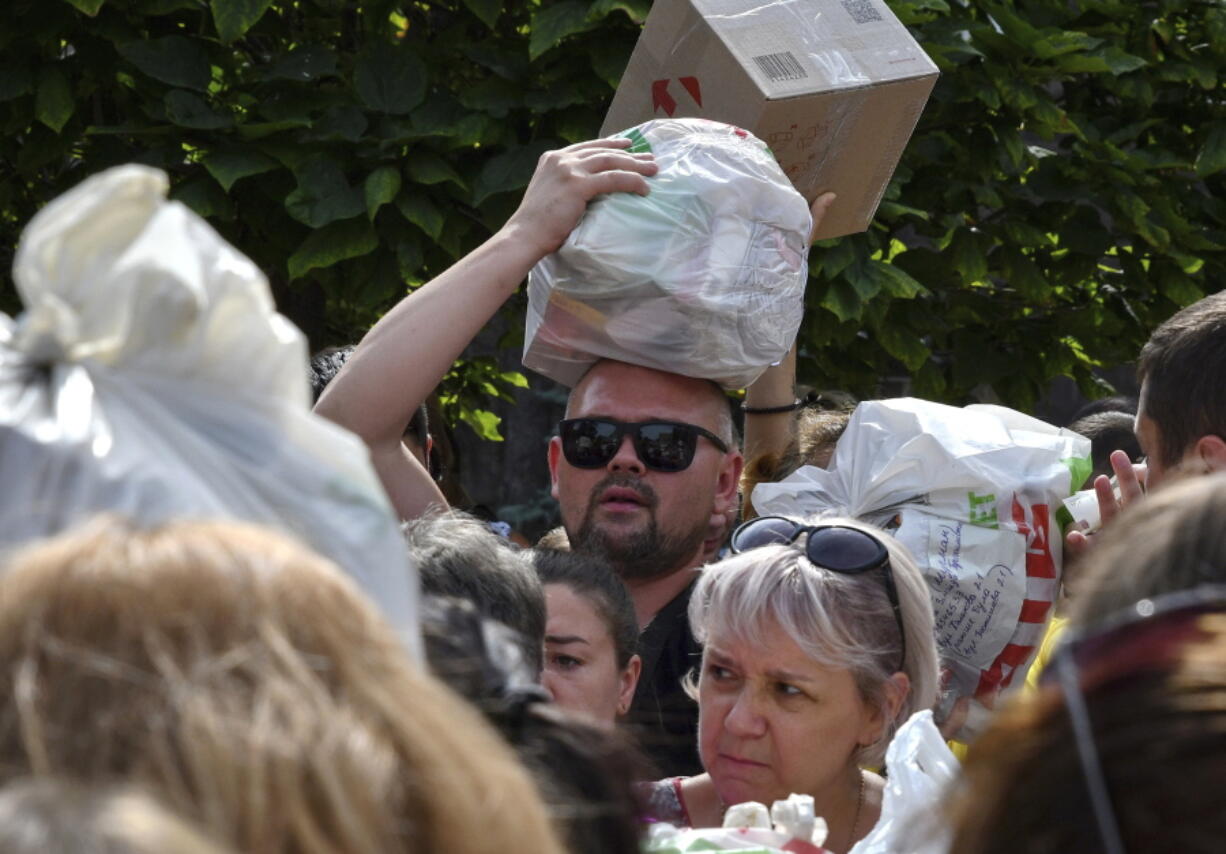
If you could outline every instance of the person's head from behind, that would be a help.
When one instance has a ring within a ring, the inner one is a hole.
[[[630,709],[642,664],[636,652],[639,628],[630,596],[610,565],[596,555],[538,549],[531,552],[531,561],[544,588],[546,602],[545,663],[541,681],[558,705],[584,715],[609,726]]]
[[[513,545],[490,530],[486,524],[458,510],[429,514],[404,524],[403,529],[410,554],[420,574],[422,589],[426,594],[467,599],[475,605],[479,613],[505,624],[522,635],[524,656],[539,672],[542,662],[542,645],[545,632],[545,604],[543,592],[535,573]]]
[[[604,359],[593,366],[570,393],[565,420],[548,447],[553,495],[558,501],[572,548],[604,555],[628,583],[662,577],[698,564],[714,516],[724,513],[735,501],[742,459],[733,437],[733,425],[725,394],[712,382]]]
[[[30,774],[136,785],[158,793],[166,805],[223,843],[245,851],[503,850],[508,838],[556,850],[542,805],[513,757],[475,711],[411,664],[397,635],[340,569],[278,533],[238,523],[182,521],[142,531],[116,519],[103,519],[14,555],[0,581],[0,669],[11,704],[0,720],[0,771],[6,779]],[[489,807],[476,829],[466,804],[476,801]]]
[[[1138,373],[1141,385],[1135,432],[1148,461],[1148,485],[1152,489],[1173,474],[1195,474],[1226,469],[1226,351],[1226,290],[1207,297],[1179,311],[1155,330],[1139,356]]]
[[[211,841],[185,821],[139,790],[112,786],[91,786],[63,779],[30,778],[10,783],[0,790],[0,852],[7,854],[223,854],[228,850]]]
[[[877,529],[846,519],[817,520],[810,525],[781,517],[761,517],[744,524],[733,534],[732,547],[738,554],[704,570],[690,602],[690,621],[696,638],[705,645],[697,691],[700,708],[700,756],[724,804],[753,800],[768,803],[793,793],[826,794],[857,773],[857,765],[879,765],[896,726],[935,701],[938,670],[931,601],[923,578],[904,547]]]
[[[1067,429],[1091,440],[1091,452],[1092,472],[1086,483],[1091,483],[1100,475],[1112,476],[1113,470],[1110,461],[1110,454],[1116,450],[1123,450],[1134,463],[1140,462],[1142,455],[1134,430],[1135,416],[1121,411],[1106,411],[1087,415],[1072,422]],[[1078,488],[1085,488],[1084,484]]]
[[[479,614],[470,601],[426,595],[421,608],[426,654],[431,670],[473,704],[508,742],[533,776],[552,818],[574,851],[637,853],[639,808],[633,792],[633,783],[644,778],[639,755],[617,733],[555,705],[524,667],[517,634],[499,622]]]
[[[1211,583],[1226,584],[1226,478],[1226,472],[1173,484],[1145,501],[1126,509],[1114,525],[1113,535],[1097,545],[1081,566],[1079,588],[1070,615],[1075,624],[1093,624],[1141,599]]]
[[[312,392],[312,400],[316,402],[326,387],[345,365],[356,349],[353,344],[326,348],[316,353],[309,362],[309,376]],[[414,413],[405,428],[402,441],[406,449],[418,459],[429,471],[433,439],[429,433],[428,411],[424,402]]]
[[[744,518],[748,519],[758,515],[752,503],[752,491],[758,483],[779,482],[804,466],[828,468],[839,439],[845,430],[854,409],[854,401],[849,408],[831,408],[815,405],[806,406],[796,412],[793,426],[794,436],[788,447],[780,453],[766,453],[746,463],[741,481],[744,509]]]
[[[954,854],[1026,854],[1167,851],[1207,854],[1221,850],[1226,824],[1220,793],[1226,752],[1226,588],[1218,586],[1145,599],[1095,625],[1065,638],[1043,673],[1039,691],[1016,694],[972,746],[945,812],[952,826]]]

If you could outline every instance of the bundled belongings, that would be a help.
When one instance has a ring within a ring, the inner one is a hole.
[[[540,262],[530,274],[524,365],[563,383],[572,386],[595,361],[605,357],[679,374],[714,380],[732,389],[748,385],[792,346],[802,317],[811,214],[806,203],[791,185],[764,144],[743,130],[714,122],[693,119],[649,122],[628,132],[636,151],[652,151],[660,171],[649,180],[650,195],[615,193],[596,198],[563,247]]]
[[[941,706],[946,713],[960,697],[974,698],[961,736],[968,737],[980,730],[1000,691],[1024,679],[1058,595],[1062,564],[1062,525],[1070,519],[1060,502],[1085,480],[1090,467],[1090,440],[1001,406],[977,405],[958,408],[923,400],[908,398],[865,402],[857,407],[826,470],[807,465],[779,483],[758,483],[751,498],[758,513],[799,516],[850,515],[890,530],[912,552],[930,588],[935,612],[935,626],[946,679]]]
[[[15,255],[14,278],[26,311],[15,321],[0,313],[0,479],[5,493],[0,509],[0,552],[55,533],[100,512],[112,512],[149,525],[176,518],[236,518],[269,525],[294,535],[347,570],[381,608],[413,650],[417,650],[417,585],[396,522],[360,440],[310,412],[305,339],[274,307],[266,279],[255,266],[184,205],[166,200],[167,175],[151,168],[129,164],[95,175],[44,208],[27,226]]]

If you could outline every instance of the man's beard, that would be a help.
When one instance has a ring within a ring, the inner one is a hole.
[[[570,540],[575,551],[596,553],[610,562],[623,580],[647,580],[668,575],[680,569],[687,568],[683,564],[697,553],[706,536],[707,520],[679,536],[665,535],[659,528],[656,517],[658,498],[652,487],[632,475],[612,474],[600,481],[591,492],[584,517],[577,532]],[[595,516],[599,508],[599,497],[611,487],[631,489],[639,496],[648,512],[647,526],[627,534],[611,534],[598,526]]]

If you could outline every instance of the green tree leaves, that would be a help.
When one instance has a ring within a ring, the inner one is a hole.
[[[396,198],[401,186],[401,178],[399,170],[390,166],[385,166],[377,169],[368,175],[364,183],[364,195],[368,218],[373,221],[378,211],[383,205],[391,203]]]
[[[74,112],[76,105],[67,76],[60,68],[53,66],[45,70],[39,83],[34,106],[37,119],[52,130],[58,133],[62,129]]]
[[[223,43],[228,44],[245,34],[264,14],[272,4],[273,0],[210,0],[210,5],[218,34]]]
[[[11,14],[0,38],[0,184],[0,245],[15,246],[20,228],[43,203],[87,174],[136,159],[168,169],[176,197],[205,215],[268,274],[285,308],[318,345],[355,339],[395,300],[472,250],[509,216],[543,149],[594,136],[651,4],[648,0],[434,0],[427,4],[359,3],[354,0],[66,0],[49,0],[34,14]],[[870,230],[813,248],[800,368],[814,382],[872,396],[885,376],[909,376],[916,392],[960,403],[988,384],[1007,402],[1025,405],[1061,373],[1092,389],[1094,366],[1129,361],[1155,323],[1226,279],[1226,105],[1219,92],[1226,59],[1226,13],[1220,3],[1033,0],[889,0],[944,72]],[[447,379],[448,413],[492,437],[499,429],[485,402],[509,388],[496,364],[467,360]],[[16,308],[11,281],[4,280],[0,308]]]
[[[146,75],[173,86],[200,91],[206,91],[211,78],[210,65],[206,50],[200,41],[182,36],[169,36],[155,39],[130,41],[117,44],[116,48],[121,56]]]
[[[315,269],[330,267],[342,261],[367,255],[378,247],[378,240],[374,231],[366,221],[358,219],[334,223],[311,233],[299,248],[288,259],[288,270],[290,279],[298,279]]]
[[[363,192],[350,185],[339,163],[327,155],[316,155],[303,162],[295,172],[298,187],[286,197],[285,206],[290,215],[305,225],[315,228],[320,228],[341,219],[351,218],[362,213],[366,206]]]
[[[395,115],[407,114],[422,102],[426,87],[426,71],[424,63],[408,46],[390,44],[383,41],[375,41],[367,46],[358,56],[354,74],[354,86],[362,102],[372,110]]]

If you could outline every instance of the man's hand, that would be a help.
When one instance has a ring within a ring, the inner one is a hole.
[[[811,207],[811,212],[813,224],[810,235],[810,243],[815,242],[817,232],[824,217],[832,202],[836,200],[836,195],[832,192],[826,192],[818,197],[813,203]]]
[[[1123,509],[1141,499],[1145,495],[1144,487],[1146,468],[1145,464],[1133,464],[1125,451],[1117,450],[1110,455],[1110,461],[1120,493],[1118,500],[1110,480],[1106,475],[1099,475],[1093,482],[1100,513],[1100,530],[1117,517]],[[1093,544],[1093,535],[1078,531],[1071,531],[1066,538],[1066,545],[1072,557],[1082,556]]]
[[[579,143],[542,155],[519,207],[507,223],[507,229],[536,248],[542,257],[560,248],[584,214],[588,202],[597,195],[614,192],[628,192],[646,196],[649,191],[645,176],[654,175],[659,169],[651,153],[632,153],[625,150],[632,144],[628,138],[609,138]]]

